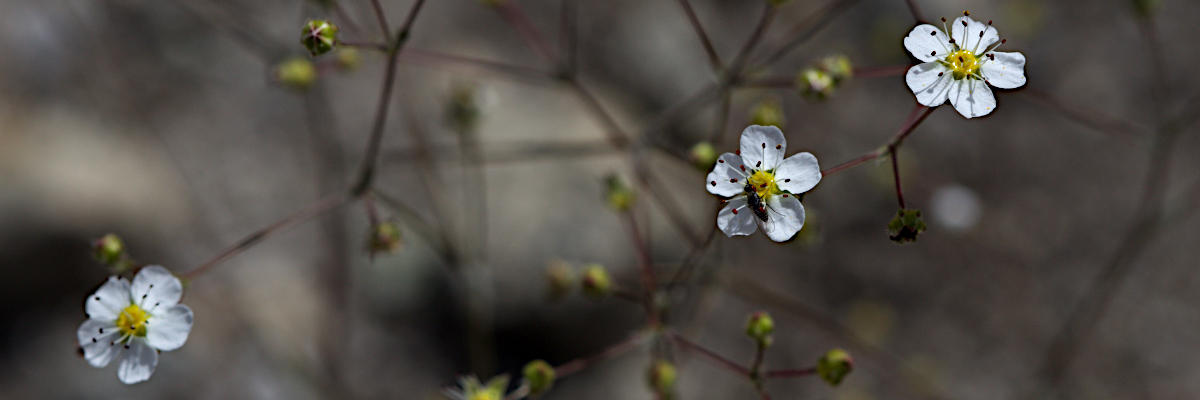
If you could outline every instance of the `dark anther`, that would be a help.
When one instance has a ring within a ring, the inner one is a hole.
[[[941,17],[941,21],[944,23],[948,21],[947,20],[945,17]]]
[[[781,144],[780,144],[775,147],[777,150],[781,149]]]
[[[970,15],[969,10],[964,10],[963,14],[964,16],[968,16]]]
[[[149,284],[148,289],[152,289],[154,285],[153,284]]]
[[[931,31],[931,36],[936,36],[936,32],[937,34],[936,30],[932,30],[934,31]]]
[[[786,182],[790,182],[792,180],[790,179],[786,179],[784,180],[785,184]]]
[[[713,186],[716,186],[716,181],[712,181],[709,183]]]
[[[740,165],[739,167],[743,172],[745,171],[745,167],[744,165]]]
[[[993,24],[991,23],[994,21],[990,20],[987,22],[987,26],[988,24],[989,26]]]
[[[933,56],[937,55],[936,54],[936,51],[932,51],[930,55]]]
[[[730,181],[732,183],[736,183],[737,181],[737,179],[735,178],[731,178]]]
[[[732,212],[735,216],[737,213],[737,209],[732,209]]]
[[[958,56],[958,60],[961,62],[964,62],[964,60],[961,56],[959,58]]]
[[[125,349],[129,349],[131,347],[127,344],[125,345],[124,346]]]
[[[142,297],[142,299],[145,299],[148,295],[149,294],[144,294]]]
[[[99,328],[99,333],[101,334],[105,333],[104,332],[103,328]]]
[[[761,145],[764,150],[766,148],[766,144],[764,143],[761,144]]]
[[[949,41],[950,44],[954,44],[955,43],[955,39],[954,38],[950,38]]]
[[[789,195],[785,193],[786,194],[782,194],[782,197],[787,198]]]
[[[962,22],[961,20],[962,25],[965,27],[969,26],[968,25],[966,21],[967,20],[963,20]]]
[[[726,162],[722,159],[719,159],[718,162],[720,163],[724,163]]]
[[[740,149],[736,150],[735,149],[735,154],[740,156]]]
[[[1001,44],[1005,44],[1007,40],[1008,39],[1002,39],[1001,42]]]
[[[979,37],[982,38],[984,35],[984,31],[982,31],[979,33]]]
[[[154,305],[154,307],[156,307],[160,305],[161,304],[160,302],[156,302]]]
[[[94,298],[96,301],[100,301],[101,300],[99,296],[95,296]]]
[[[97,339],[94,337],[91,339],[93,343],[97,343]]]
[[[943,76],[944,72],[939,72],[938,77],[939,77]]]
[[[759,162],[756,162],[756,168],[759,167],[761,167],[761,161],[757,161]]]
[[[767,184],[763,184],[760,187],[761,189],[765,189],[767,186]]]

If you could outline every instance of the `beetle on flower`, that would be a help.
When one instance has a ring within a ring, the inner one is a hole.
[[[777,242],[787,241],[802,229],[805,218],[805,211],[797,195],[807,192],[818,184],[822,176],[816,157],[806,151],[784,159],[786,140],[781,130],[773,126],[751,125],[743,131],[740,141],[740,149],[735,153],[725,153],[720,156],[713,170],[707,177],[706,188],[710,193],[729,198],[717,217],[717,225],[728,237],[752,234],[760,225],[769,238]]]
[[[143,267],[134,278],[132,284],[124,278],[112,276],[92,295],[85,302],[85,308],[88,318],[77,330],[77,337],[85,359],[92,366],[102,368],[119,358],[118,377],[122,383],[131,384],[148,380],[156,368],[159,351],[168,351],[180,348],[186,341],[193,324],[193,313],[186,305],[178,304],[183,290],[181,281],[160,265]]]
[[[930,107],[939,106],[948,100],[961,115],[967,118],[986,116],[996,108],[996,101],[990,86],[1002,89],[1014,89],[1022,86],[1027,82],[1024,74],[1025,56],[1019,52],[998,52],[994,50],[1005,43],[999,36],[991,21],[984,23],[973,20],[965,11],[963,16],[955,19],[949,29],[941,29],[929,24],[922,24],[915,27],[903,41],[905,48],[924,63],[912,67],[907,71],[906,82],[920,104]],[[941,18],[944,26],[947,19]]]

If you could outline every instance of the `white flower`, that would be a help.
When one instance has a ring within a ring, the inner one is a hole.
[[[806,152],[799,153],[785,159],[786,141],[782,132],[777,127],[752,125],[743,131],[740,142],[740,150],[736,153],[724,153],[718,159],[713,171],[708,174],[705,186],[710,193],[725,197],[731,197],[717,216],[718,227],[728,236],[753,234],[758,224],[773,241],[782,242],[790,239],[803,227],[806,212],[797,196],[817,186],[822,176],[816,157]]]
[[[445,396],[453,400],[502,400],[505,396],[505,392],[508,385],[508,377],[504,375],[493,378],[483,385],[476,376],[467,376],[459,378],[459,389],[454,389],[448,388],[444,390]]]
[[[134,278],[131,285],[126,279],[112,276],[92,295],[85,302],[85,308],[88,318],[77,330],[77,337],[86,361],[94,367],[104,367],[114,360],[119,359],[118,376],[121,382],[128,384],[138,383],[149,379],[158,363],[158,351],[168,351],[177,349],[185,343],[193,324],[193,312],[186,306],[178,303],[183,291],[181,281],[160,265],[143,267]]]
[[[923,63],[910,68],[906,75],[906,82],[920,104],[931,107],[939,106],[948,100],[960,114],[967,118],[980,117],[988,114],[996,108],[996,102],[989,85],[1002,89],[1013,89],[1024,85],[1027,81],[1023,71],[1026,59],[1020,52],[999,52],[993,51],[1006,41],[1000,39],[997,31],[989,21],[985,24],[964,15],[953,22],[950,36],[932,25],[924,24],[916,26],[903,41],[906,49]]]

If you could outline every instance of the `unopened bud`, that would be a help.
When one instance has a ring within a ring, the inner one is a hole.
[[[839,349],[832,349],[819,359],[817,365],[817,371],[819,376],[828,383],[833,386],[839,385],[842,381],[853,369],[853,361],[850,355],[846,351]]]
[[[527,364],[523,369],[523,375],[531,396],[539,396],[549,390],[553,385],[556,378],[555,369],[546,362],[542,360],[536,360]]]
[[[751,123],[755,125],[770,126],[774,126],[780,128],[784,128],[785,116],[779,99],[772,97],[763,100],[754,106],[751,113]]]
[[[673,364],[664,360],[657,360],[652,365],[649,370],[647,375],[648,383],[653,391],[661,397],[668,398],[672,396],[673,391],[677,378],[677,370]]]
[[[301,58],[294,58],[282,62],[275,67],[274,76],[277,81],[285,86],[299,90],[304,90],[311,86],[317,77],[317,73],[315,67],[309,60]]]
[[[546,277],[548,285],[548,298],[551,300],[560,300],[566,297],[570,292],[574,285],[575,279],[574,273],[570,264],[561,260],[553,260],[548,263],[546,270]]]
[[[798,76],[796,81],[797,89],[804,95],[816,99],[823,99],[833,94],[835,83],[832,75],[827,72],[814,68],[809,68],[802,71]]]
[[[820,68],[827,72],[832,76],[836,84],[853,76],[853,65],[848,57],[839,54],[826,57],[821,60],[819,64]]]
[[[582,288],[585,294],[591,297],[599,299],[608,296],[612,290],[612,284],[609,275],[604,267],[598,264],[590,264],[584,268],[583,275],[581,280]]]
[[[378,223],[372,228],[372,232],[369,244],[369,249],[372,254],[381,252],[386,253],[396,253],[402,246],[402,240],[400,227],[396,222],[390,221],[383,221]]]
[[[613,209],[620,212],[628,211],[633,205],[635,198],[635,194],[632,188],[627,185],[625,181],[615,174],[612,174],[605,178],[606,190],[606,199],[609,206]]]
[[[916,241],[918,235],[926,230],[926,226],[922,219],[920,210],[914,209],[901,209],[888,225],[889,237],[892,240],[899,243],[904,243]]]
[[[444,117],[448,125],[457,133],[466,133],[473,132],[478,124],[482,113],[478,103],[477,94],[478,90],[475,84],[471,84],[460,83],[454,85],[445,106]]]
[[[316,56],[327,53],[333,49],[336,43],[338,30],[337,26],[325,20],[309,20],[302,29],[302,35],[301,42],[312,56]]]
[[[113,266],[121,262],[125,257],[125,248],[122,240],[117,235],[109,233],[93,242],[93,255],[96,260],[101,263],[109,266]]]
[[[690,160],[697,169],[701,171],[707,171],[711,170],[716,161],[719,156],[714,146],[710,143],[706,141],[704,142],[699,142],[692,147],[689,153]]]
[[[769,314],[763,311],[759,311],[750,315],[746,325],[746,334],[752,339],[761,347],[766,347],[770,346],[773,340],[772,335],[774,331],[774,323]]]
[[[357,69],[361,63],[361,57],[359,51],[351,47],[340,47],[336,54],[337,66],[344,71],[349,71]]]

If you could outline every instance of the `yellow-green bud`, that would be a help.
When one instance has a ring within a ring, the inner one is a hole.
[[[785,118],[784,112],[782,108],[781,103],[778,98],[771,97],[763,100],[753,107],[751,117],[751,123],[755,125],[771,126],[775,126],[779,128],[784,128]]]
[[[628,211],[632,206],[636,198],[633,189],[626,184],[619,176],[612,174],[605,178],[606,188],[606,199],[609,206],[613,209],[620,212]]]
[[[450,96],[446,104],[444,113],[447,123],[455,132],[462,133],[466,133],[473,132],[478,124],[482,112],[478,104],[477,97],[477,87],[473,84],[460,83],[455,85],[451,90]]]
[[[556,378],[555,369],[546,362],[542,360],[536,360],[527,364],[523,369],[523,375],[528,388],[529,388],[529,394],[533,396],[539,396],[549,390],[553,385]]]
[[[759,311],[750,315],[746,325],[746,333],[751,339],[755,340],[758,345],[762,347],[770,346],[773,340],[772,335],[774,331],[774,323],[769,314],[763,311]]]
[[[331,51],[335,46],[337,39],[338,27],[330,22],[323,20],[310,20],[303,26],[302,33],[301,42],[312,56],[317,56]]]
[[[308,60],[301,58],[291,58],[277,65],[274,72],[275,78],[279,83],[291,88],[301,90],[307,89],[315,80],[317,76],[316,70],[313,64]]]
[[[666,398],[671,397],[677,378],[677,371],[674,365],[664,360],[657,360],[651,366],[647,374],[648,383],[653,391],[660,396]]]
[[[798,89],[803,95],[818,99],[823,99],[829,96],[833,93],[835,83],[832,75],[825,71],[813,68],[808,68],[800,72],[797,78],[796,83]]]
[[[850,78],[853,76],[853,67],[849,58],[840,54],[826,57],[821,60],[819,64],[821,68],[832,76],[837,83]]]
[[[96,240],[93,244],[93,256],[99,262],[106,265],[113,266],[122,261],[125,257],[125,248],[122,240],[117,235],[110,233]]]
[[[841,349],[832,349],[819,359],[817,365],[817,372],[820,377],[832,386],[838,386],[842,381],[853,369],[853,361],[850,355],[845,351]]]
[[[584,267],[583,275],[581,280],[582,288],[585,294],[591,297],[599,299],[608,296],[612,290],[612,284],[609,275],[604,267],[598,264],[591,264]]]
[[[574,285],[575,278],[574,273],[570,264],[561,260],[553,260],[548,263],[546,270],[546,275],[548,286],[548,298],[551,300],[560,300],[570,293],[571,289]]]
[[[707,171],[711,170],[716,161],[719,156],[714,146],[710,143],[706,141],[704,142],[699,142],[692,147],[689,153],[689,157],[694,166],[701,171]]]
[[[888,225],[889,238],[895,242],[902,243],[914,242],[919,234],[926,230],[926,226],[922,219],[920,210],[914,209],[901,209]]]
[[[393,253],[397,252],[402,246],[402,242],[401,231],[397,223],[390,221],[381,221],[372,228],[372,232],[369,244],[369,249],[371,253],[376,253],[380,252]]]
[[[337,65],[338,67],[345,71],[355,70],[361,65],[361,57],[359,51],[351,47],[340,47],[336,53]]]

